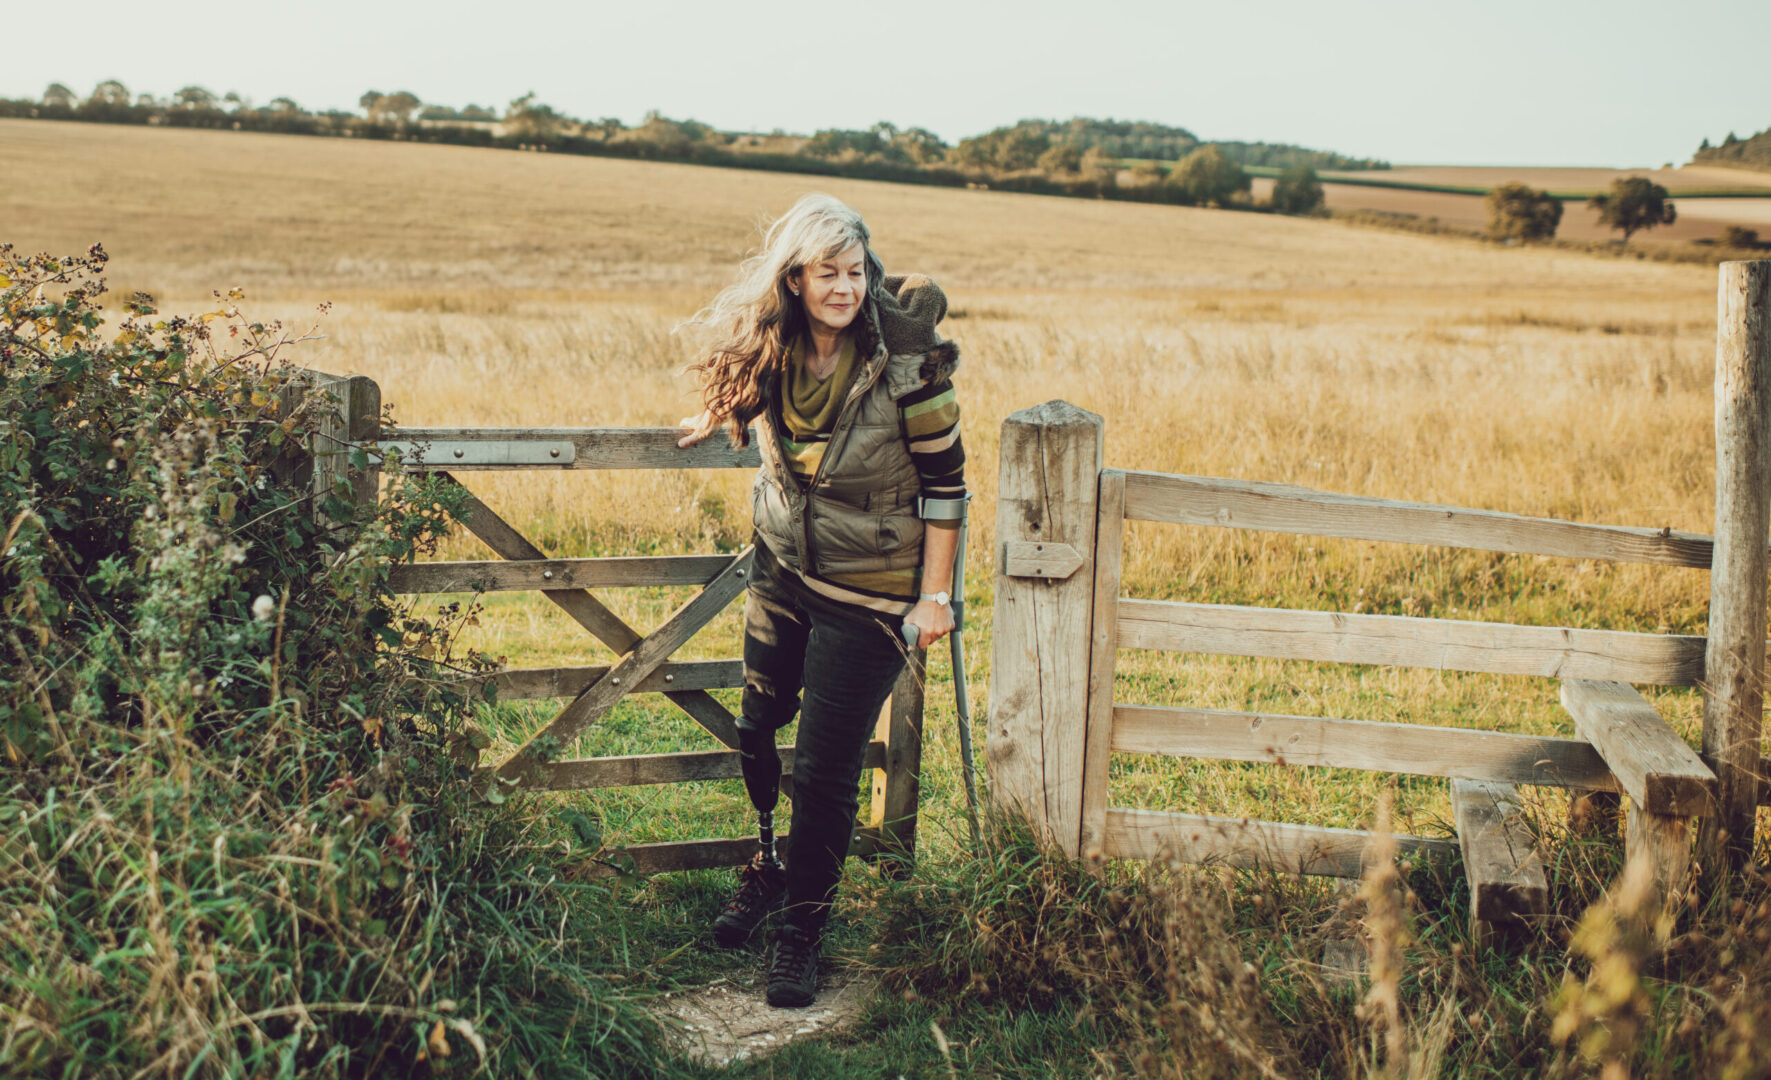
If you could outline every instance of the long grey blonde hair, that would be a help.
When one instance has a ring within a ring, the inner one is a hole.
[[[858,333],[868,333],[883,289],[883,265],[870,246],[870,231],[859,213],[833,196],[813,192],[800,198],[791,209],[767,228],[761,248],[741,263],[735,280],[678,329],[696,327],[709,332],[713,340],[686,369],[698,375],[704,403],[712,417],[725,424],[734,445],[746,445],[749,423],[765,409],[784,367],[788,348],[808,327],[803,303],[789,291],[788,275],[807,266],[831,258],[858,242],[864,247],[867,296],[853,326]]]

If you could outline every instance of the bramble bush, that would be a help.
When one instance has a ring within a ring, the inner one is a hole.
[[[421,610],[388,592],[389,568],[431,548],[451,525],[462,490],[444,481],[399,475],[373,505],[353,505],[344,486],[318,495],[330,523],[317,523],[311,496],[294,483],[314,437],[317,394],[296,395],[284,356],[304,339],[241,314],[237,290],[200,317],[162,317],[137,293],[114,324],[104,321],[101,247],[75,257],[22,256],[0,247],[0,668],[0,1072],[10,1077],[427,1075],[487,1068],[497,1075],[603,1076],[652,1059],[655,1029],[599,971],[611,948],[596,922],[621,906],[600,902],[624,882],[558,882],[559,861],[543,861],[521,799],[496,807],[474,800],[464,779],[475,752],[465,680],[491,664],[451,643],[474,605]]]

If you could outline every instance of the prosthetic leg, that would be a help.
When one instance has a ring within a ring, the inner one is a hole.
[[[741,767],[748,793],[759,814],[759,851],[740,871],[738,889],[727,901],[714,921],[712,929],[715,943],[733,949],[746,943],[767,917],[780,906],[786,891],[785,867],[777,854],[773,824],[773,813],[777,804],[780,763],[773,744],[773,732],[739,728]]]
[[[783,865],[777,852],[774,824],[774,812],[778,804],[781,767],[772,732],[753,732],[740,729],[740,745],[741,769],[747,793],[758,814],[758,834],[759,848],[755,863],[778,871]]]

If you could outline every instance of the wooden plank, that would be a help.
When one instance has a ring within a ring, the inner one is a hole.
[[[754,835],[749,837],[684,840],[625,845],[621,850],[632,857],[636,871],[642,875],[689,870],[737,867],[748,863],[758,849],[758,840]],[[592,878],[610,876],[614,869],[604,864],[589,873]],[[786,834],[777,836],[778,843],[787,840]]]
[[[542,595],[560,608],[617,654],[628,653],[641,640],[641,636],[585,589],[543,590]],[[542,560],[548,556],[463,487],[463,504],[467,527],[503,559]],[[667,691],[666,697],[699,723],[724,745],[735,748],[738,744],[735,722],[729,710],[702,690]],[[438,477],[460,487],[460,482],[444,471]]]
[[[553,761],[536,766],[526,784],[535,790],[578,790],[741,778],[740,756],[737,750],[722,750],[634,755]],[[791,746],[778,747],[784,772],[791,769],[793,750]]]
[[[1321,974],[1325,983],[1338,987],[1361,987],[1368,975],[1369,957],[1360,919],[1354,913],[1364,905],[1356,904],[1360,891],[1360,882],[1343,879],[1334,883],[1331,912],[1314,937],[1323,942]]]
[[[1451,797],[1465,873],[1470,886],[1472,934],[1479,940],[1527,929],[1530,920],[1548,911],[1548,887],[1543,865],[1535,849],[1535,839],[1520,817],[1517,788],[1510,784],[1454,779],[1451,785]]]
[[[533,736],[498,771],[506,779],[520,778],[539,762],[527,749],[545,739],[545,744],[562,748],[570,745],[585,728],[660,665],[745,588],[755,549],[747,547],[722,575],[682,606],[660,627],[637,644],[611,668],[609,673],[566,706],[551,722]]]
[[[1004,572],[1011,577],[1041,578],[1051,580],[1062,580],[1071,576],[1083,565],[1084,556],[1069,544],[1026,541],[1010,541],[1004,545]]]
[[[1121,598],[1119,605],[1120,648],[1177,650],[1210,654],[1415,667],[1563,678],[1606,679],[1660,685],[1696,685],[1703,676],[1703,637],[1530,626],[1497,623],[1142,600]]]
[[[1573,718],[1577,731],[1597,749],[1632,801],[1651,814],[1690,816],[1712,812],[1717,778],[1692,749],[1670,728],[1659,714],[1634,688],[1621,682],[1566,679],[1560,687],[1561,704]]]
[[[628,845],[621,849],[633,857],[639,874],[649,874],[684,870],[735,867],[748,863],[757,849],[757,839],[751,837],[674,841]],[[862,857],[872,854],[880,844],[875,830],[857,827],[849,851],[850,856]],[[612,867],[602,866],[591,872],[591,877],[602,877],[613,873]],[[788,834],[778,834],[777,840],[783,850],[790,849]]]
[[[468,685],[491,684],[499,700],[575,697],[609,672],[610,664],[505,670],[481,677],[461,680]],[[629,693],[660,693],[742,687],[744,683],[742,659],[667,662],[631,688]]]
[[[1724,262],[1719,269],[1715,411],[1717,550],[1712,574],[1702,748],[1718,775],[1717,810],[1704,818],[1699,842],[1704,868],[1717,878],[1723,866],[1742,867],[1751,857],[1758,804],[1760,741],[1766,668],[1767,529],[1771,519],[1771,261]]]
[[[1117,606],[1121,583],[1124,525],[1124,471],[1108,469],[1102,471],[1099,484],[1095,547],[1095,568],[1090,629],[1091,645],[1083,770],[1081,836],[1080,850],[1086,859],[1104,853],[1105,816],[1109,799],[1110,755],[1117,726],[1113,703],[1118,645]]]
[[[1165,755],[1287,765],[1340,768],[1611,791],[1621,790],[1601,756],[1584,740],[1441,727],[1274,714],[1120,704],[1112,707],[1111,749],[1115,752]]]
[[[455,471],[482,471],[528,469],[663,469],[758,468],[761,461],[752,431],[751,445],[741,450],[732,446],[723,431],[686,450],[676,445],[684,430],[671,427],[564,427],[556,428],[402,428],[384,437],[409,442],[506,442],[529,441],[572,442],[575,454],[571,463],[462,465],[446,463],[408,466],[408,471],[445,468]]]
[[[986,745],[992,798],[1004,810],[1023,815],[1036,830],[1074,857],[1080,846],[1082,780],[1091,637],[1094,535],[1103,428],[1101,418],[1059,400],[1011,414],[1002,424],[997,511],[990,734]],[[1086,555],[1083,570],[1062,581],[1007,576],[1003,545],[1018,541],[1068,544]]]
[[[1630,799],[1625,813],[1626,881],[1631,874],[1640,872],[1635,864],[1644,863],[1652,877],[1653,888],[1660,910],[1678,909],[1682,902],[1692,861],[1692,851],[1690,819],[1682,816],[1653,814]]]
[[[734,716],[725,706],[704,691],[667,691],[665,696],[723,745],[736,750],[739,739]],[[784,793],[791,793],[791,778],[784,778],[780,784]],[[644,686],[651,679],[647,676],[638,680],[638,686]]]
[[[884,703],[877,721],[875,739],[870,745],[884,751],[869,767],[874,769],[869,825],[878,831],[885,849],[892,851],[906,859],[896,867],[908,870],[915,848],[920,788],[921,747],[927,654],[924,650],[914,649],[888,700]]]
[[[1659,529],[1580,523],[1444,505],[1409,502],[1323,491],[1295,485],[1135,471],[1127,473],[1127,518],[1132,519],[1389,542],[1435,545],[1478,550],[1707,568],[1711,562],[1712,538],[1706,535]]]
[[[536,768],[529,786],[538,790],[579,790],[742,778],[741,761],[737,750],[720,750],[620,756],[547,762]],[[879,768],[886,759],[886,745],[876,740],[866,746],[864,768]],[[779,746],[783,773],[792,772],[793,746]]]
[[[373,438],[380,424],[380,389],[373,379],[363,375],[342,376],[310,370],[306,401],[318,419],[312,437],[313,468],[311,478],[313,518],[324,527],[336,524],[325,512],[325,498],[337,493],[334,486],[343,481],[349,493],[341,496],[346,503],[362,506],[373,505],[378,495],[380,463],[371,456],[368,467],[361,470],[350,464],[349,455],[363,439]]]
[[[485,592],[607,587],[639,587],[705,585],[730,564],[732,555],[691,555],[685,556],[617,557],[527,560],[484,560],[417,563],[394,566],[389,573],[390,591],[405,594],[464,592]]]
[[[1173,858],[1185,863],[1213,862],[1240,868],[1266,868],[1320,876],[1357,877],[1363,874],[1365,855],[1373,835],[1367,831],[1111,807],[1106,814],[1105,853],[1111,857],[1148,859]],[[1458,848],[1450,841],[1404,835],[1394,837],[1399,854],[1449,860]]]
[[[640,635],[588,592],[582,589],[543,590],[543,595],[618,654],[628,652],[640,639]],[[464,525],[502,558],[509,560],[545,560],[548,556],[524,537],[474,495],[464,490]],[[444,472],[439,477],[449,482],[461,486],[450,473]]]

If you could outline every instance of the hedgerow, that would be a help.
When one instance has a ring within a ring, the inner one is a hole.
[[[474,751],[462,676],[488,667],[483,657],[458,654],[451,637],[474,610],[457,605],[424,612],[388,592],[389,568],[430,548],[449,526],[458,488],[401,476],[370,506],[352,505],[344,487],[312,496],[299,485],[322,396],[296,394],[286,356],[303,338],[279,325],[250,321],[231,292],[198,317],[161,317],[140,293],[105,322],[102,248],[75,257],[23,256],[3,245],[0,258],[0,738],[0,1068],[6,1076],[358,1076],[490,1071],[497,1075],[605,1076],[651,1058],[654,1032],[640,1011],[598,971],[609,946],[597,927],[611,883],[555,881],[557,866],[539,859],[522,806],[480,804],[464,781]]]

